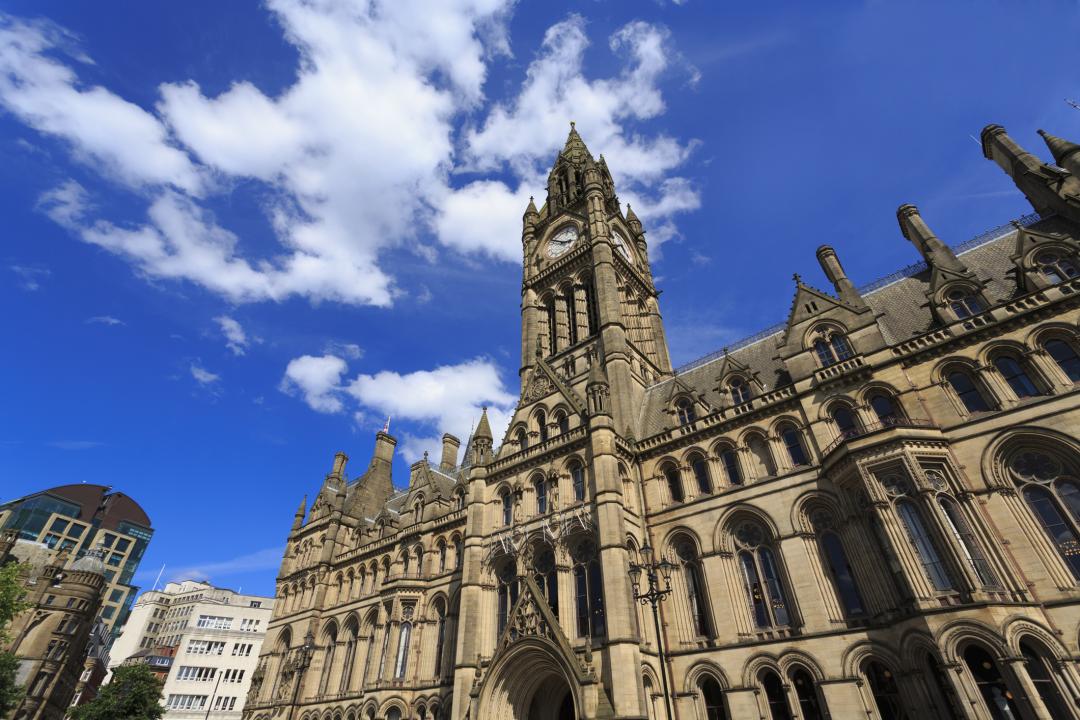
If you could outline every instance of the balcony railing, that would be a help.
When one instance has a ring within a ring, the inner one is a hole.
[[[928,420],[896,417],[841,432],[840,436],[827,446],[822,453],[823,457],[827,456],[847,442],[890,429],[901,428],[935,428],[935,424]]]

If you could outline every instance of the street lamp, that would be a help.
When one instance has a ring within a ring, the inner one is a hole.
[[[633,597],[643,605],[651,605],[652,612],[657,639],[665,709],[668,720],[672,720],[666,664],[666,654],[659,621],[658,604],[671,593],[671,574],[677,566],[664,558],[656,562],[651,545],[646,541],[640,552],[641,563],[629,562],[629,574],[632,586]],[[648,586],[642,592],[641,583],[643,572]],[[662,577],[664,588],[659,586]]]

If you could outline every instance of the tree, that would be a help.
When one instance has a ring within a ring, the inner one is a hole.
[[[25,608],[23,600],[25,590],[21,581],[20,574],[24,567],[17,563],[11,562],[0,567],[0,717],[4,717],[17,706],[22,697],[23,689],[15,683],[19,663],[14,653],[5,649],[10,641],[7,630],[13,618]]]
[[[162,684],[154,675],[148,666],[139,664],[117,667],[109,684],[103,687],[92,701],[75,709],[72,714],[73,720],[157,720],[166,712],[161,704]]]

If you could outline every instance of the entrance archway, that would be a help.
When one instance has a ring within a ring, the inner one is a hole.
[[[578,694],[575,690],[574,674],[553,644],[538,638],[530,638],[517,641],[492,666],[480,695],[478,717],[487,720],[581,720]]]

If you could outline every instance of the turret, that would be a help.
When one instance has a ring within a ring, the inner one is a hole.
[[[1037,131],[1045,141],[1056,163],[1074,175],[1080,177],[1080,145],[1050,134],[1041,129]]]
[[[903,235],[912,242],[930,267],[948,271],[959,274],[967,274],[968,270],[951,249],[934,234],[922,218],[916,206],[910,204],[906,204],[899,207],[897,211],[897,218]]]
[[[817,250],[817,258],[824,273],[832,284],[837,295],[841,300],[854,307],[862,308],[867,306],[853,284],[847,276],[834,249],[826,245],[822,245]]]
[[[1018,145],[1000,125],[988,125],[981,134],[984,157],[992,160],[1006,172],[1040,215],[1060,214],[1076,222],[1080,222],[1080,180],[1069,167],[1077,164],[1077,157],[1070,143],[1043,135],[1052,152],[1061,153],[1060,160],[1055,154],[1055,161],[1064,164],[1065,168],[1047,164]]]
[[[292,531],[297,531],[302,527],[306,513],[306,496],[305,494],[294,516],[294,521],[292,527]]]
[[[482,412],[482,416],[472,438],[473,466],[479,466],[486,465],[492,459],[492,452],[493,438],[487,414],[487,410],[485,406]]]

